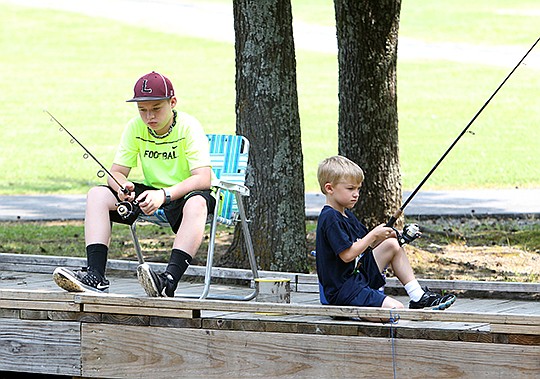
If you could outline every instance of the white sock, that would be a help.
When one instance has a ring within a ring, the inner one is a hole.
[[[424,291],[421,287],[418,281],[416,279],[411,281],[404,285],[404,287],[411,300],[416,302],[420,300],[424,293]]]

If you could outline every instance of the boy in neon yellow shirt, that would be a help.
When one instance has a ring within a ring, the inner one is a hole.
[[[202,241],[207,215],[214,211],[215,201],[210,190],[212,176],[208,140],[199,122],[192,116],[174,109],[177,103],[172,84],[168,78],[156,72],[152,72],[141,77],[135,84],[133,98],[127,101],[137,103],[139,114],[127,123],[110,172],[129,193],[125,195],[114,180],[108,177],[108,185],[94,187],[88,192],[85,222],[85,237],[88,267],[75,271],[60,267],[55,270],[53,278],[60,287],[68,291],[80,292],[85,291],[108,292],[109,283],[105,276],[105,271],[112,227],[111,222],[132,224],[138,215],[124,219],[117,213],[116,204],[120,201],[137,201],[143,213],[150,215],[162,206],[173,231],[176,235],[166,272],[156,274],[146,265],[138,266],[139,281],[149,296],[164,296],[173,297],[178,283],[197,251]],[[131,170],[140,159],[144,179],[143,183],[133,183],[127,179]]]

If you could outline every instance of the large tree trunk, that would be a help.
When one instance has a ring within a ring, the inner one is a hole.
[[[399,20],[401,0],[335,0],[338,45],[339,69],[339,154],[346,156],[360,165],[365,172],[365,179],[355,211],[370,228],[384,222],[400,207],[402,199],[398,144],[398,126],[396,84],[397,49]]]
[[[306,271],[307,265],[303,163],[297,93],[295,52],[292,30],[291,0],[268,0],[264,1],[234,0],[234,13],[236,41],[236,132],[247,137],[251,144],[248,177],[248,186],[253,190],[246,205],[248,216],[251,220],[251,232],[259,267],[268,270]],[[229,252],[231,261],[236,262],[244,259],[237,249]],[[234,245],[243,246],[238,240],[240,234],[237,226]]]

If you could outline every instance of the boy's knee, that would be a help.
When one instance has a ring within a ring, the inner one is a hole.
[[[389,296],[386,296],[383,302],[382,307],[383,308],[400,309],[404,309],[404,305],[399,301]]]
[[[382,248],[377,250],[383,250],[387,251],[389,250],[393,251],[397,251],[401,249],[401,247],[398,242],[397,238],[389,238],[387,239],[382,241],[380,245],[376,247],[378,248],[380,247]]]
[[[186,202],[184,206],[184,211],[183,209],[184,214],[196,213],[197,214],[202,212],[206,212],[207,208],[206,200],[203,196],[197,195],[190,197]]]
[[[387,240],[388,242],[389,247],[396,251],[400,251],[401,250],[401,246],[400,246],[398,241],[397,238],[392,238]]]
[[[101,191],[103,187],[97,186],[95,186],[91,188],[90,189],[87,193],[87,196],[91,196],[101,192]]]
[[[102,199],[110,197],[114,197],[114,196],[108,187],[102,186],[95,186],[90,189],[87,194],[87,199],[90,200]]]
[[[399,243],[396,238],[393,238],[386,240],[385,249],[391,253],[391,254],[394,258],[400,255],[400,254],[404,254],[406,253],[403,248],[399,245]]]

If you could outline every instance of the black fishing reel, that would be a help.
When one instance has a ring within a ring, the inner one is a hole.
[[[421,236],[420,228],[419,228],[418,224],[407,224],[404,228],[402,233],[400,233],[397,229],[393,228],[392,228],[396,233],[397,239],[400,246],[402,246],[405,244],[409,244],[413,241]]]
[[[122,218],[122,219],[126,220],[132,217],[136,218],[140,213],[141,211],[137,201],[130,202],[128,201],[121,201],[123,202],[116,203],[117,208],[117,212]]]

